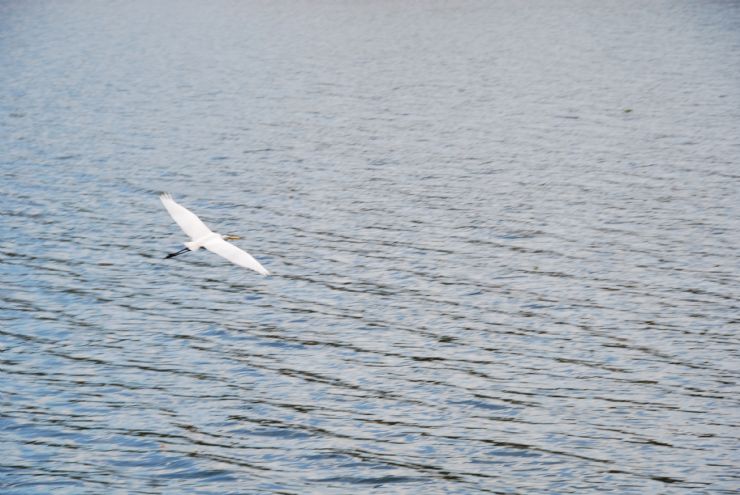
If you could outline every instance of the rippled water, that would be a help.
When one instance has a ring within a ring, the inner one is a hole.
[[[740,6],[732,1],[498,1],[438,2],[0,2],[0,276],[0,490],[3,494],[162,493],[595,493],[734,493],[740,486],[739,398]],[[156,199],[167,190],[217,231],[242,234],[238,242],[275,274],[265,279],[203,251],[164,261],[186,239]]]

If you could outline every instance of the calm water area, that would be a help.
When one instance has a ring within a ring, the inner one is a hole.
[[[739,493],[740,483],[740,2],[727,0],[256,1],[4,1],[0,1],[0,494],[384,494]],[[242,235],[237,243],[274,274],[264,278],[204,251],[164,260],[187,240],[157,199],[166,190],[218,232]]]

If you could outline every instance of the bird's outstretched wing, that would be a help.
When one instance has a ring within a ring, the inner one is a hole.
[[[174,201],[172,197],[169,193],[164,193],[159,196],[161,201],[171,216],[186,234],[193,240],[206,236],[212,232],[196,215]]]
[[[236,246],[222,239],[215,239],[217,240],[208,241],[204,246],[206,249],[223,257],[235,264],[255,271],[263,275],[269,275],[269,271],[264,268],[260,263],[249,254]]]

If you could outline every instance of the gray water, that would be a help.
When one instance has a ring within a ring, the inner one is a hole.
[[[9,494],[600,493],[735,493],[740,487],[740,345],[740,233],[740,4],[732,1],[499,1],[436,2],[230,1],[226,2],[0,2],[0,493]],[[243,235],[238,242],[274,273],[265,279],[204,251],[164,260],[187,239],[157,200],[166,190],[218,232]]]

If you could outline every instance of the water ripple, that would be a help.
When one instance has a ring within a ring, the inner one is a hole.
[[[520,4],[474,0],[443,5],[221,2],[209,4],[0,3],[0,147],[0,433],[0,492],[9,494],[60,493],[455,493],[735,493],[740,483],[738,460],[740,264],[738,158],[737,6],[729,2],[596,5],[555,1]],[[219,231],[243,234],[241,243],[275,274],[262,279],[203,252],[162,260],[185,239],[156,199],[167,190]]]

